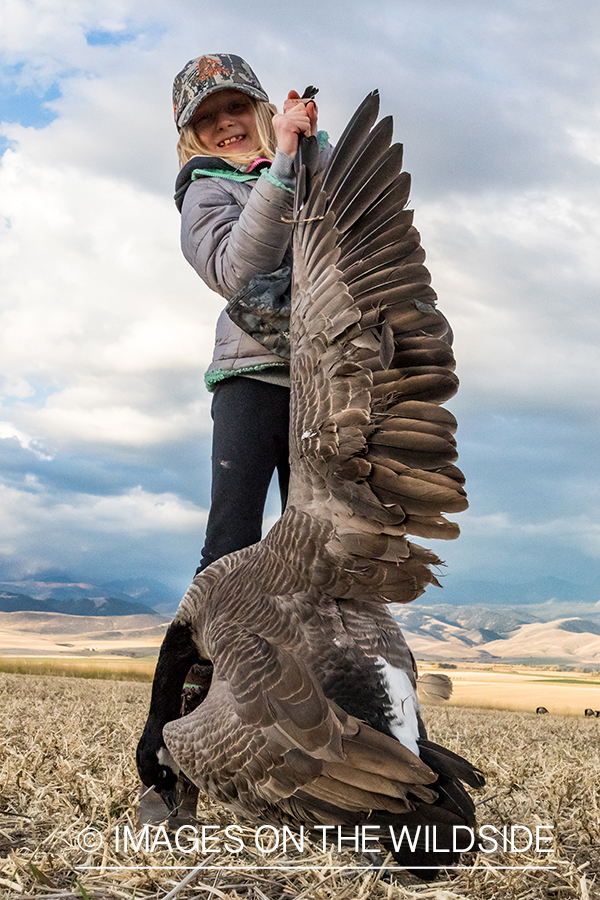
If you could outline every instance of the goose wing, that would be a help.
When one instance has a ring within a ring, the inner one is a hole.
[[[316,823],[352,822],[372,809],[404,814],[416,808],[417,802],[433,803],[439,795],[427,786],[435,781],[438,775],[407,748],[352,717],[327,699],[298,649],[288,646],[293,638],[283,626],[277,642],[251,623],[232,622],[226,612],[213,618],[203,638],[214,665],[213,679],[206,700],[189,715],[165,725],[163,733],[167,747],[187,776],[211,796],[238,812],[277,821],[301,821]]]
[[[457,390],[449,324],[437,307],[419,235],[412,223],[412,212],[405,209],[411,178],[401,171],[402,147],[391,143],[391,118],[375,123],[379,108],[378,92],[372,92],[354,114],[323,176],[305,176],[312,157],[311,145],[300,148],[291,316],[292,378],[290,453],[292,466],[287,533],[293,515],[307,515],[330,527],[326,560],[332,575],[323,590],[338,597],[407,602],[420,595],[434,578],[430,567],[440,562],[435,554],[409,541],[406,535],[450,539],[458,536],[458,526],[443,516],[467,508],[463,477],[456,465],[455,417],[440,405]],[[312,184],[306,197],[307,180]]]

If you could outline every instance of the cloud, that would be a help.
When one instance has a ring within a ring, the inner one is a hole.
[[[21,448],[29,450],[39,459],[46,460],[51,460],[53,456],[48,454],[40,448],[36,441],[16,428],[9,422],[4,422],[0,421],[0,440],[8,440],[13,439],[18,443]]]
[[[153,442],[206,427],[207,399],[201,377],[211,357],[215,318],[223,302],[207,289],[182,259],[177,242],[177,219],[168,200],[108,178],[26,163],[28,147],[18,153],[8,150],[0,174],[0,185],[9,222],[3,229],[1,282],[6,303],[0,314],[0,345],[7,396],[21,398],[7,412],[16,424],[41,438],[57,442],[140,443]],[[51,390],[41,408],[29,401],[39,387]]]
[[[597,3],[583,0],[576,11],[558,2],[525,6],[512,0],[487,5],[471,0],[382,0],[376,11],[356,0],[330,5],[307,0],[300,17],[292,3],[267,0],[255,9],[227,0],[202,15],[193,0],[168,3],[6,0],[0,41],[0,81],[14,100],[0,129],[8,148],[0,160],[0,287],[0,485],[11,513],[7,520],[16,570],[73,563],[84,581],[111,562],[124,577],[147,566],[189,569],[208,496],[210,401],[201,381],[212,352],[214,323],[223,301],[208,291],[181,256],[178,243],[179,218],[171,199],[176,163],[170,92],[173,74],[198,53],[231,49],[249,59],[274,100],[280,103],[289,88],[318,83],[321,122],[335,138],[367,91],[380,86],[383,114],[392,113],[414,178],[413,203],[440,303],[454,325],[461,391],[451,405],[460,420],[459,447],[473,506],[462,520],[463,537],[440,552],[458,570],[565,573],[597,564],[597,535],[591,525],[600,484],[596,470],[597,439],[591,424],[599,391],[597,295],[600,284],[598,205]]]
[[[600,573],[600,529],[595,517],[589,514],[567,515],[536,522],[520,521],[514,510],[486,515],[474,515],[469,512],[460,518],[461,536],[456,543],[434,548],[448,565],[442,572],[444,582],[451,587],[453,579],[467,578],[510,583],[535,581],[546,576],[558,577],[576,584],[596,582]],[[444,602],[435,592],[428,590],[428,597]]]
[[[170,580],[186,570],[190,579],[200,549],[206,511],[169,493],[151,494],[138,487],[119,495],[106,497],[85,493],[66,495],[58,501],[34,478],[30,478],[28,491],[0,486],[0,565],[6,577],[19,580],[51,568],[59,568],[66,571],[87,571],[91,581],[104,582],[142,573],[149,579],[160,577]]]
[[[596,300],[600,276],[600,261],[594,249],[600,241],[598,215],[599,191],[579,189],[566,194],[559,190],[521,194],[486,192],[476,198],[456,196],[450,210],[448,204],[425,202],[418,212],[430,248],[429,262],[443,309],[447,309],[455,330],[460,375],[476,403],[511,408],[518,407],[591,410],[595,408],[600,387],[600,368],[597,363],[600,316]]]

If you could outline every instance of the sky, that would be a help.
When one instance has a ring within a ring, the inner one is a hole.
[[[466,475],[471,509],[457,517],[463,531],[457,542],[430,544],[447,563],[446,583],[456,578],[518,583],[551,576],[582,584],[600,580],[600,474],[598,468],[600,236],[600,8],[596,0],[488,0],[398,0],[291,3],[287,0],[157,0],[1,0],[0,83],[0,581],[17,584],[56,579],[92,584],[155,579],[179,597],[197,567],[209,502],[210,398],[202,385],[222,300],[206,288],[180,254],[178,214],[172,199],[177,164],[171,97],[172,79],[188,60],[204,53],[231,52],[246,57],[279,107],[288,90],[318,84],[320,124],[334,141],[366,93],[380,88],[382,114],[392,114],[413,180],[412,203],[441,308],[454,326],[460,393],[448,404],[459,420],[459,462]],[[269,506],[269,522],[277,515],[274,497]]]

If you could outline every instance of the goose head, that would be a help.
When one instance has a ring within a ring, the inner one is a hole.
[[[142,778],[143,784],[148,788],[152,787],[159,795],[165,804],[171,816],[176,816],[178,807],[177,796],[177,782],[180,769],[166,747],[161,736],[158,748],[156,740],[141,740],[137,748],[136,759],[138,770]]]

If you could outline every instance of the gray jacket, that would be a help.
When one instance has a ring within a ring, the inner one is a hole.
[[[243,174],[222,160],[199,156],[193,158],[180,173],[176,198],[182,214],[181,240],[184,256],[207,285],[228,300],[247,285],[253,276],[275,271],[283,265],[291,265],[291,251],[290,242],[292,231],[292,213],[295,183],[292,158],[278,150],[270,168],[265,168],[259,173]],[[212,361],[204,379],[210,391],[217,382],[234,374],[251,374],[278,366],[284,375],[288,368],[286,362],[268,350],[233,323],[223,310],[217,323],[215,347]],[[323,165],[332,150],[328,146],[321,155]],[[326,142],[327,136],[320,132],[320,145]]]

